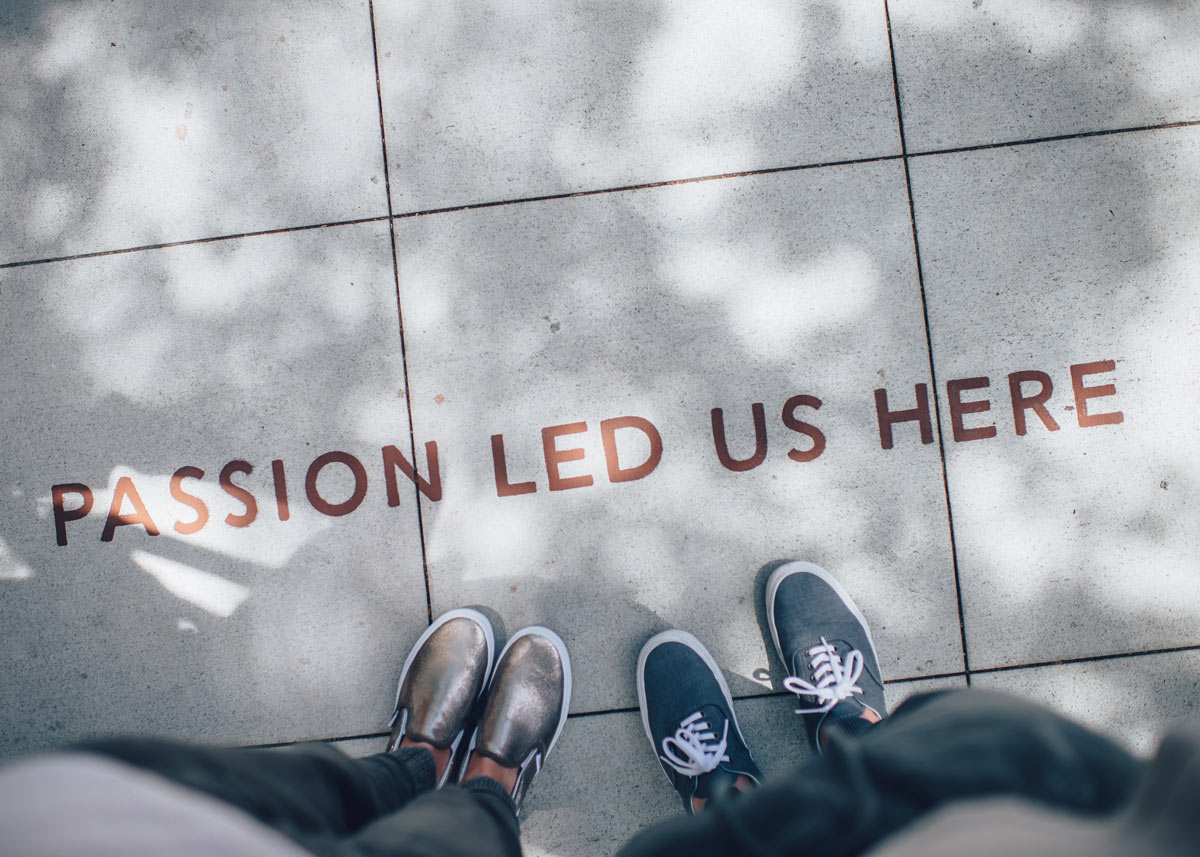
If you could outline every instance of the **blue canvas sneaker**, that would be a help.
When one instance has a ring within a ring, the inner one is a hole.
[[[687,813],[694,814],[693,798],[720,799],[743,774],[756,784],[763,778],[736,723],[731,695],[722,675],[711,655],[694,636],[679,630],[669,630],[653,636],[642,648],[637,664],[637,687],[644,728],[665,773],[680,795]]]
[[[774,571],[767,582],[766,610],[773,641],[788,674],[782,685],[800,698],[802,704],[795,712],[803,717],[810,741],[819,752],[818,731],[826,723],[844,734],[857,735],[870,728],[870,720],[885,718],[884,684],[867,621],[846,591],[829,573],[812,563],[792,561]]]

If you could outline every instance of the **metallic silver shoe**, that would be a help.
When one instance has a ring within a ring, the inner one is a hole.
[[[438,787],[446,784],[459,761],[458,751],[477,704],[488,686],[494,655],[494,634],[490,621],[479,611],[463,608],[444,613],[420,637],[407,658],[399,681],[388,751],[396,750],[405,735],[441,749],[451,748],[451,760],[439,780]]]
[[[519,772],[511,796],[518,809],[531,782],[560,736],[567,719],[572,686],[570,660],[565,644],[557,634],[547,628],[536,626],[522,629],[511,638],[500,655],[485,706],[467,753],[477,753],[506,767],[516,767]]]

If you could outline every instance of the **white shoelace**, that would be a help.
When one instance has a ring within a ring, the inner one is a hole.
[[[661,740],[664,754],[660,758],[680,774],[690,777],[697,777],[715,770],[720,763],[730,761],[726,752],[729,722],[725,721],[723,734],[719,741],[706,720],[702,720],[702,712],[698,711],[683,720],[673,736],[668,736]]]
[[[820,703],[820,707],[810,709],[800,708],[795,710],[795,714],[826,713],[840,702],[864,691],[856,684],[864,668],[863,654],[857,650],[851,650],[844,660],[835,645],[828,643],[823,636],[820,644],[807,650],[813,677],[812,683],[796,676],[789,676],[783,680],[784,688],[799,696],[813,696]]]

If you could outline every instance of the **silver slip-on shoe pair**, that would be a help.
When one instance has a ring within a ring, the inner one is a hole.
[[[518,631],[507,643],[493,665],[495,641],[491,622],[480,612],[465,607],[443,614],[422,634],[405,662],[399,683],[388,751],[397,750],[404,735],[442,749],[450,748],[453,756],[438,784],[439,788],[456,775],[460,781],[467,757],[473,753],[519,771],[511,796],[518,808],[530,784],[559,737],[567,719],[572,683],[569,655],[561,638],[549,629],[535,625]],[[464,736],[476,724],[464,748]]]

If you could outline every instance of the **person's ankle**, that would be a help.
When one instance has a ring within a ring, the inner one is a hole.
[[[519,768],[505,766],[487,757],[472,753],[469,757],[461,779],[464,783],[470,779],[477,777],[487,777],[500,783],[511,794],[515,788],[519,772]]]
[[[833,734],[833,724],[838,721],[826,720],[819,728],[817,734],[819,747],[823,751],[826,747]],[[871,724],[879,723],[882,719],[879,714],[870,708],[865,708],[857,718]]]
[[[755,782],[745,775],[740,775],[731,787],[740,792],[747,792],[751,790]],[[700,814],[704,809],[708,802],[708,798],[700,798],[692,797],[692,804],[693,814]]]
[[[427,750],[433,758],[435,769],[435,783],[440,783],[447,767],[451,762],[453,752],[451,748],[438,748],[426,742],[413,739],[406,735],[400,741],[399,748],[418,748]]]

